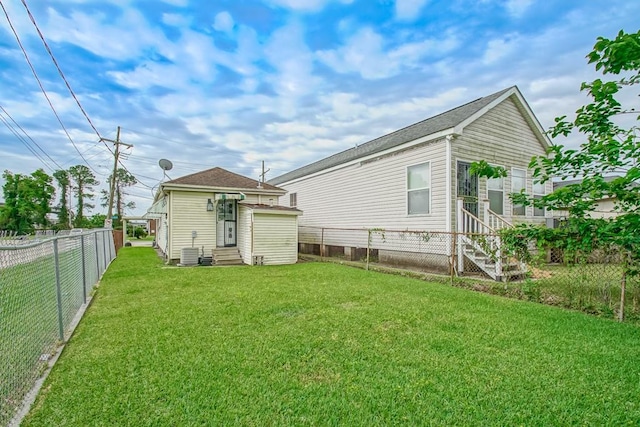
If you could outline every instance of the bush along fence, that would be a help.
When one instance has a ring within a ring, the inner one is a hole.
[[[90,230],[80,234],[60,236],[41,235],[31,238],[19,237],[5,233],[0,240],[0,425],[8,425],[19,411],[25,398],[43,372],[61,344],[67,340],[87,306],[93,289],[116,254],[111,230]]]
[[[521,245],[516,252],[503,242],[501,234],[416,231],[373,228],[331,228],[299,226],[299,253],[318,256],[322,259],[351,263],[369,269],[392,267],[402,269],[404,274],[415,275],[479,291],[574,309],[609,318],[619,318],[622,306],[627,320],[640,323],[640,277],[626,275],[622,253],[615,250],[594,250],[587,254],[566,253],[552,248],[539,248],[534,245],[525,246],[526,256]]]

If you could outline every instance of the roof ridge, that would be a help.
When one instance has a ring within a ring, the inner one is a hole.
[[[166,182],[164,184],[172,183],[174,181],[191,177],[197,175],[214,170],[215,169],[221,169],[225,170],[222,168],[216,167],[212,167],[214,168],[211,168],[185,175],[179,177]]]

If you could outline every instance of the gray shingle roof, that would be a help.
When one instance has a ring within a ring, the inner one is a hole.
[[[513,87],[509,87],[493,94],[475,100],[445,112],[406,127],[344,151],[338,153],[269,180],[269,183],[277,185],[332,167],[369,155],[374,154],[435,133],[454,127],[469,118]]]
[[[170,184],[189,185],[215,187],[230,188],[235,188],[239,190],[256,190],[258,185],[258,181],[229,171],[219,167],[214,168],[188,175],[166,182],[165,185]],[[285,191],[275,186],[265,183],[261,186],[266,190],[272,190]]]

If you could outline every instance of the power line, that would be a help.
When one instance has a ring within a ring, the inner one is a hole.
[[[22,0],[22,3],[42,42],[43,42],[45,48],[52,60],[61,77],[75,101],[78,106],[91,127],[99,138],[102,138],[100,134],[89,117],[70,85],[64,74],[59,66],[57,61],[50,48],[40,29],[37,24],[25,0]]]
[[[0,105],[0,108],[4,113],[22,132],[48,159],[60,169],[63,169],[39,144],[29,135],[21,125],[17,123],[15,119],[10,115],[2,105]]]
[[[50,170],[53,172],[54,170],[39,153],[34,150],[28,143],[13,127],[0,113],[0,119],[7,128],[15,135],[17,139],[23,143],[28,150]]]
[[[91,170],[95,173],[98,173],[91,166],[82,154],[71,137],[68,131],[60,118],[40,80],[19,37],[17,32],[14,27],[12,22],[4,5],[1,0],[0,0],[0,4],[11,29],[22,52],[41,90],[47,101],[57,120],[75,149],[80,155],[80,156]]]

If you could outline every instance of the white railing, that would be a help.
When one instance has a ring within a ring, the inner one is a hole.
[[[501,216],[490,209],[490,204],[488,200],[484,200],[484,220],[489,227],[494,231],[513,227],[513,225]]]
[[[480,263],[476,264],[494,279],[502,276],[502,260],[500,236],[496,234],[496,230],[483,222],[477,217],[465,209],[463,199],[457,200],[457,229],[460,237],[460,241],[458,247],[458,272],[463,274],[464,268],[464,250],[466,245],[470,246],[476,251],[480,252],[490,259],[495,262],[495,267],[491,269],[487,268],[486,264]],[[474,238],[477,234],[478,239]]]

